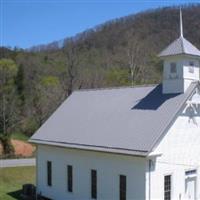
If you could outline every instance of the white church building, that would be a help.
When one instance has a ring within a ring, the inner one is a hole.
[[[49,199],[58,200],[89,200],[93,199],[108,200],[200,200],[200,82],[200,51],[183,37],[182,16],[180,16],[181,25],[180,37],[163,50],[159,55],[163,62],[163,81],[160,85],[88,90],[75,91],[55,112],[29,140],[37,146],[37,182],[37,193]]]

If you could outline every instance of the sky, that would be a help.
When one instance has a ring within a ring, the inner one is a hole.
[[[125,16],[149,9],[173,5],[178,5],[188,3],[200,2],[200,1],[180,0],[0,0],[0,46],[4,46],[26,48],[40,44],[45,44],[68,37],[73,36],[85,30],[113,19]]]

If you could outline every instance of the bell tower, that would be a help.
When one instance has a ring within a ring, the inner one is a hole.
[[[200,51],[192,44],[187,40],[184,38],[183,33],[182,12],[180,8],[180,37],[173,42],[160,53],[159,56],[163,61],[163,77],[162,90],[163,94],[167,94],[184,93],[193,81],[199,81],[200,79]]]

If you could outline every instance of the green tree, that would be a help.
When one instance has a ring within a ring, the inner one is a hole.
[[[35,119],[39,127],[40,126],[44,123],[44,122],[52,113],[58,106],[59,105],[62,94],[62,91],[59,79],[57,77],[53,76],[44,76],[46,77],[42,77],[40,81],[36,86],[34,101],[35,115]]]
[[[10,140],[10,138],[12,131],[16,124],[17,120],[17,99],[15,83],[15,79],[17,72],[17,67],[14,61],[13,61],[9,59],[1,59],[0,62],[0,114],[0,140],[3,146],[3,150],[5,154],[9,154],[13,152],[13,149]]]
[[[24,104],[25,99],[24,92],[24,87],[25,89],[24,82],[24,68],[22,64],[20,64],[18,70],[17,74],[16,79],[17,93],[18,91],[19,97],[20,99],[22,104]]]
[[[130,85],[130,80],[128,79],[129,75],[128,77],[129,71],[126,69],[120,69],[114,68],[116,69],[111,69],[107,74],[107,84],[110,85],[114,83],[116,83],[113,85],[117,86],[126,85]]]

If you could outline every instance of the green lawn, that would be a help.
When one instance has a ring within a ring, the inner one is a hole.
[[[0,200],[20,200],[20,191],[21,189],[23,184],[30,183],[34,183],[35,185],[35,167],[14,167],[12,168],[0,168]]]

